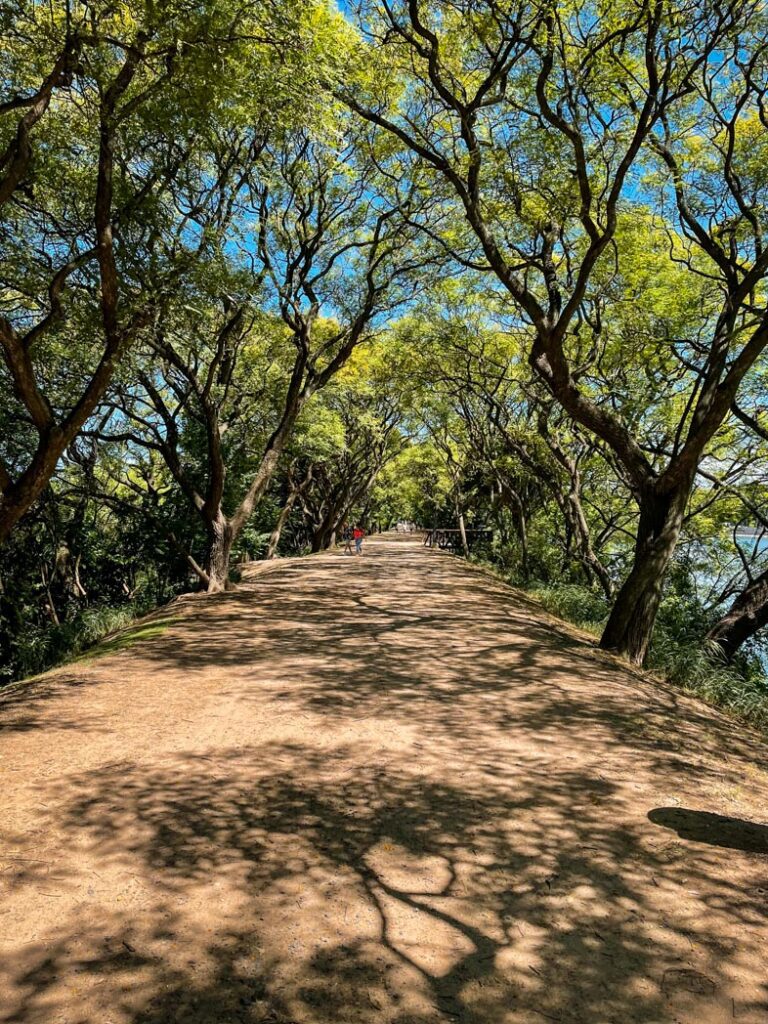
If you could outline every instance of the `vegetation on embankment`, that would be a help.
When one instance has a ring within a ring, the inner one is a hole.
[[[132,602],[120,606],[96,605],[85,609],[74,618],[55,626],[48,626],[23,632],[6,656],[5,669],[6,679],[0,678],[0,690],[4,683],[33,677],[47,670],[69,662],[94,659],[126,649],[138,642],[159,637],[173,621],[172,616],[142,620],[157,609]]]
[[[701,639],[707,628],[707,617],[700,605],[670,592],[661,603],[657,624],[645,667],[665,681],[722,709],[768,734],[768,680],[763,662],[757,652],[742,655],[731,663],[726,663],[717,647]],[[575,626],[597,639],[603,630],[609,611],[605,597],[593,588],[566,582],[521,581],[489,559],[472,559],[522,591],[550,614]]]

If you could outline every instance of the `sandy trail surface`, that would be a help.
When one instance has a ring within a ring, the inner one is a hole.
[[[137,643],[100,658],[66,667],[0,695],[0,1021],[4,1024],[572,1024],[768,1022],[768,748],[714,710],[622,669],[479,570],[395,537],[369,542],[363,559],[334,553],[274,563],[227,596],[177,601]]]

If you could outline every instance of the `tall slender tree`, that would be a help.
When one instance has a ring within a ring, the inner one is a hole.
[[[233,184],[235,195],[222,188],[212,194],[218,224],[221,204],[238,215],[229,232],[219,232],[219,261],[226,269],[208,280],[210,314],[203,318],[186,302],[171,308],[169,318],[160,318],[146,343],[160,369],[139,369],[139,390],[129,378],[106,436],[157,450],[204,526],[208,549],[197,570],[211,593],[227,586],[232,548],[267,489],[298,418],[309,399],[335,376],[359,345],[373,334],[378,319],[412,294],[411,276],[429,258],[412,250],[413,233],[399,207],[409,199],[394,193],[391,201],[376,191],[377,164],[358,157],[355,176],[349,173],[353,144],[327,143],[300,130],[276,144],[266,143],[257,156],[246,146],[247,162]],[[263,433],[255,430],[254,394],[261,397],[263,414],[265,391],[254,379],[254,346],[263,343],[254,332],[256,321],[280,364],[279,383],[272,383]],[[196,465],[184,456],[184,424],[198,423],[204,438],[204,458]],[[247,468],[236,485],[227,482],[230,460],[247,447]],[[243,242],[234,267],[231,250],[235,236]],[[209,222],[197,222],[204,235]]]

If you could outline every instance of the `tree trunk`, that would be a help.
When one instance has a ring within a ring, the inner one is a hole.
[[[280,511],[278,518],[269,540],[266,556],[266,560],[270,560],[274,558],[278,547],[283,528],[293,508],[298,495],[297,491],[293,490],[288,497]]]
[[[335,545],[337,535],[342,526],[349,516],[350,511],[361,499],[370,488],[380,466],[366,478],[363,483],[355,489],[354,485],[347,484],[339,495],[332,499],[320,525],[313,534],[312,547],[313,552],[329,549]],[[360,517],[361,522],[366,522],[368,514],[367,504]]]
[[[326,550],[334,545],[338,519],[337,515],[334,513],[326,516],[318,528],[313,532],[312,539],[311,549],[313,553]]]
[[[469,550],[465,526],[464,516],[463,511],[457,510],[457,514],[458,524],[462,546],[465,558],[469,556]]]
[[[731,660],[743,644],[750,639],[762,628],[768,625],[768,569],[751,582],[735,600],[729,610],[709,631],[707,638],[717,644],[723,652],[727,660]]]
[[[327,532],[326,528],[324,523],[320,528],[312,533],[311,544],[311,553],[317,553],[323,550],[327,547],[325,540]]]
[[[646,655],[662,595],[664,577],[674,554],[682,523],[685,506],[690,488],[685,486],[670,494],[660,494],[650,488],[640,499],[640,513],[633,566],[617,595],[600,642],[600,647],[620,654],[636,665],[642,664]]]
[[[15,482],[6,482],[0,494],[0,546],[6,543],[16,525],[44,492],[56,468],[58,461],[66,446],[60,430],[53,429],[41,439],[34,456],[29,466]]]
[[[79,552],[74,562],[73,577],[76,594],[82,598],[87,599],[87,592],[82,584],[80,576],[81,555]]]
[[[509,532],[505,515],[505,511],[507,507],[507,501],[505,488],[501,480],[497,477],[495,484],[492,485],[490,491],[490,503],[500,540],[502,550],[506,550],[509,545]]]
[[[40,566],[41,577],[45,590],[47,598],[46,609],[53,625],[57,627],[61,625],[50,586],[50,577],[43,562]]]
[[[209,537],[206,564],[208,578],[207,593],[217,593],[229,588],[229,570],[231,551],[235,537],[231,525],[223,514],[219,514],[208,526],[208,533]]]
[[[270,439],[258,469],[244,498],[231,518],[227,519],[220,509],[214,519],[206,523],[209,539],[208,557],[206,563],[209,579],[207,593],[214,593],[229,588],[229,565],[232,546],[246,524],[254,508],[263,496],[272,478],[281,453],[295,421],[300,405],[286,412],[280,426]]]
[[[525,508],[522,499],[515,489],[505,483],[500,485],[508,496],[515,531],[517,535],[520,548],[520,566],[523,579],[528,580],[530,575],[527,528]]]
[[[593,575],[598,579],[605,596],[610,601],[613,597],[613,583],[607,570],[594,551],[588,524],[583,509],[580,496],[580,488],[577,477],[572,483],[568,496],[568,502],[573,516],[574,536],[577,548],[578,556],[582,563],[588,576]]]

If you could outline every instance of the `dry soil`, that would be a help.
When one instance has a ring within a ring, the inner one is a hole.
[[[105,656],[57,670],[0,695],[0,1021],[16,1024],[488,1024],[767,1023],[768,1009],[768,748],[718,712],[622,668],[483,573],[407,539],[369,541],[362,559],[334,553],[274,563],[229,595],[178,601]]]

